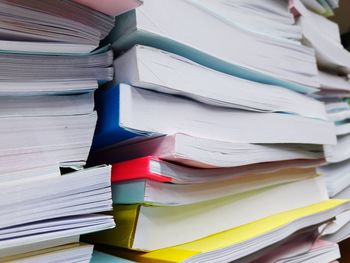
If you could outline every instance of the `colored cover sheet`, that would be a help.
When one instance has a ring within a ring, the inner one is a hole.
[[[122,141],[136,137],[135,133],[128,131],[124,129],[119,126],[119,102],[120,96],[119,85],[111,84],[102,90],[97,90],[95,98],[95,106],[98,113],[98,118],[95,135],[93,140],[92,149],[97,149],[105,147]]]
[[[106,14],[112,16],[116,16],[126,12],[135,8],[141,5],[143,1],[139,0],[97,0],[99,1],[93,0],[73,0],[78,3],[89,7],[98,11]]]
[[[90,263],[131,263],[134,261],[131,261],[115,256],[104,253],[94,250]]]
[[[118,163],[112,165],[112,183],[131,180],[142,179],[149,179],[154,181],[163,182],[170,182],[173,180],[169,177],[157,174],[150,172],[149,164],[151,160],[156,160],[158,158],[149,156],[144,157]]]

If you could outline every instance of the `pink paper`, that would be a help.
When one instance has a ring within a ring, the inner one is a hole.
[[[126,12],[139,6],[143,3],[139,0],[73,0],[78,3],[89,7],[98,11],[106,14],[112,16],[116,16]]]

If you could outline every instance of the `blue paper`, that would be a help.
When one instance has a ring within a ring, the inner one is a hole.
[[[98,119],[94,139],[92,148],[97,149],[105,147],[131,138],[136,137],[136,134],[128,131],[124,129],[119,126],[119,99],[120,95],[119,89],[119,85],[112,84],[107,88],[100,89],[96,91],[95,98],[96,109],[98,114]]]
[[[92,258],[90,262],[91,263],[131,263],[135,261],[131,261],[124,259],[111,255],[107,254],[94,250]]]

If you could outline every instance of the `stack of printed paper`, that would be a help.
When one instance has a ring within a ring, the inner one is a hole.
[[[113,214],[117,228],[87,235],[84,241],[100,244],[99,249],[108,253],[140,262],[272,262],[289,258],[284,262],[331,262],[340,257],[337,244],[320,239],[319,227],[336,216],[348,210],[348,201],[328,200],[328,193],[323,178],[318,175],[315,167],[325,164],[324,148],[336,147],[338,130],[330,119],[324,102],[316,100],[324,88],[319,81],[319,73],[314,49],[303,44],[303,28],[296,23],[286,1],[269,0],[261,2],[246,0],[197,1],[193,0],[165,1],[147,0],[138,8],[116,18],[116,25],[109,38],[117,56],[115,63],[115,80],[96,91],[97,127],[89,160],[90,165],[112,164]]]

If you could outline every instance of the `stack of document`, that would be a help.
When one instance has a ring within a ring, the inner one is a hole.
[[[112,60],[113,56],[112,51],[95,54],[89,54],[78,56],[55,55],[49,54],[41,55],[17,53],[1,53],[1,58],[0,95],[1,107],[0,119],[1,125],[1,138],[0,142],[1,148],[0,158],[1,168],[1,178],[12,177],[13,173],[27,174],[27,170],[33,170],[32,174],[38,173],[37,169],[41,169],[51,167],[66,163],[76,166],[81,166],[87,158],[93,137],[97,116],[94,110],[93,92],[98,86],[98,80],[110,80],[113,76]]]
[[[1,22],[0,39],[0,50],[7,52],[10,51],[15,52],[19,51],[40,53],[44,52],[61,53],[77,53],[81,54],[90,52],[98,47],[100,40],[106,37],[114,25],[114,17],[109,16],[69,0],[54,0],[44,3],[38,0],[33,0],[29,1],[23,0],[16,0],[14,1],[1,1],[0,5],[2,10],[0,14]]]
[[[26,173],[25,170],[56,166],[60,164],[69,163],[74,166],[82,166],[87,158],[93,137],[97,116],[94,110],[93,90],[97,88],[97,80],[107,80],[112,78],[113,72],[111,66],[112,52],[99,55],[89,55],[76,57],[72,56],[42,56],[14,54],[4,57],[4,73],[1,82],[0,95],[1,107],[0,119],[1,125],[0,155],[1,171],[1,178],[5,178],[14,173]]]
[[[350,73],[350,53],[341,45],[339,28],[337,24],[320,15],[309,10],[304,6],[301,0],[293,0],[295,8],[299,13],[298,24],[301,26],[303,35],[305,37],[307,44],[315,49],[318,65],[329,70],[338,71],[345,73]]]
[[[326,159],[329,164],[317,168],[319,174],[323,175],[330,197],[340,199],[350,199],[350,151],[349,153],[350,139],[349,118],[350,108],[347,102],[338,100],[334,100],[326,104],[329,112],[329,119],[333,120],[335,123],[337,131],[337,145],[333,146],[326,146],[324,147]],[[350,214],[347,212],[338,215],[334,221],[329,225],[324,226],[325,228],[324,232],[325,238],[333,242],[340,242],[350,237]]]
[[[0,95],[33,95],[42,94],[77,93],[90,92],[98,88],[98,81],[105,81],[113,79],[113,70],[112,65],[113,57],[113,53],[104,49],[100,49],[94,53],[82,55],[64,55],[42,54],[38,55],[25,53],[0,53],[1,62],[0,66],[1,70],[0,79]]]
[[[38,251],[20,254],[13,256],[3,257],[1,254],[0,259],[1,262],[13,262],[20,263],[24,262],[29,263],[44,262],[89,262],[92,255],[93,249],[93,245],[83,244],[73,244],[75,243],[44,249]]]
[[[78,244],[80,235],[114,227],[115,223],[112,216],[96,214],[112,209],[111,188],[111,166],[101,166],[83,169],[89,154],[98,114],[94,111],[94,93],[99,84],[113,79],[113,52],[109,50],[108,46],[95,50],[114,26],[114,17],[68,0],[38,1],[13,0],[15,1],[0,1],[0,125],[0,205],[1,209],[0,230],[0,262],[89,262],[92,254],[92,245]]]
[[[337,100],[326,104],[329,114],[328,113],[329,119],[333,120],[335,123],[337,131],[337,145],[333,146],[325,146],[325,150],[326,158],[329,163],[328,165],[319,167],[318,172],[325,177],[327,187],[330,197],[350,199],[350,179],[349,175],[350,169],[350,153],[348,149],[350,144],[349,145],[350,136],[349,138],[350,131],[348,121],[350,117],[350,108],[348,102]]]
[[[309,10],[298,0],[294,0],[295,7],[300,13],[298,20],[303,30],[304,37],[307,39],[308,44],[316,49],[317,62],[320,69],[319,74],[321,89],[316,95],[316,98],[325,102],[328,119],[335,123],[337,139],[337,145],[324,145],[326,161],[331,164],[319,168],[319,173],[325,176],[329,193],[331,197],[350,198],[345,192],[350,185],[350,180],[348,176],[350,153],[348,149],[350,145],[350,129],[349,125],[350,113],[350,109],[348,104],[343,99],[350,97],[350,82],[348,78],[349,68],[347,64],[350,60],[350,53],[342,47],[340,40],[340,35],[338,26],[324,17]],[[316,28],[315,24],[322,25]],[[315,27],[311,29],[310,26]]]
[[[339,247],[333,242],[319,239],[319,227],[349,208],[348,201],[330,200],[323,178],[318,175],[315,167],[325,164],[323,147],[337,144],[337,130],[323,103],[307,94],[321,90],[314,51],[301,43],[301,27],[296,24],[286,2],[270,0],[259,3],[247,0],[198,1],[194,0],[164,1],[146,0],[142,6],[117,18],[117,25],[109,38],[118,55],[115,61],[115,80],[96,92],[96,108],[99,116],[91,154],[88,161],[91,165],[112,164],[112,185],[113,213],[117,226],[113,229],[86,235],[84,241],[97,243],[102,251],[140,262],[272,262],[280,259],[284,262],[330,262],[339,258]]]
[[[208,189],[192,186],[192,190],[185,187],[175,185],[170,189],[157,189],[157,185],[146,185],[150,188],[150,196],[135,185],[128,187],[129,199],[122,203],[134,203],[143,194],[146,201],[136,205],[116,206],[114,210],[116,220],[125,220],[123,228],[118,228],[96,235],[94,241],[105,244],[125,247],[137,250],[151,251],[186,243],[190,242],[224,231],[241,226],[272,215],[310,205],[327,200],[328,196],[321,180],[315,174],[309,178],[299,178],[297,182],[282,183],[278,185],[268,184],[261,184],[258,189],[254,189],[254,183],[250,182],[248,177],[242,184],[249,184],[251,188],[243,188],[239,181],[226,182],[226,185],[231,184],[231,189],[214,185]],[[278,202],[272,201],[274,197]],[[266,204],[262,208],[261,203]],[[216,218],[221,220],[213,220]]]
[[[99,138],[111,134],[110,141],[107,145],[137,136],[149,136],[153,137],[163,134],[170,134],[183,133],[191,136],[198,137],[212,141],[222,141],[235,143],[274,144],[284,143],[289,144],[298,144],[298,147],[308,149],[307,145],[316,144],[314,145],[332,144],[336,143],[335,131],[333,123],[322,117],[325,110],[322,103],[314,101],[318,107],[316,111],[317,117],[310,117],[294,114],[262,112],[237,109],[232,105],[228,107],[214,106],[187,98],[151,91],[141,88],[134,87],[126,84],[121,84],[117,86],[111,86],[98,92],[98,107],[102,106],[96,140],[97,147],[105,143],[99,142]],[[259,127],[259,133],[255,129]]]
[[[34,247],[35,250],[44,249],[51,247],[51,243],[63,242],[62,239],[67,239],[69,244],[73,237],[82,234],[109,228],[114,226],[113,219],[109,216],[102,216],[91,214],[99,212],[110,210],[111,206],[110,175],[110,167],[98,167],[62,175],[58,174],[49,176],[36,177],[28,179],[23,179],[5,183],[0,183],[1,193],[3,197],[0,205],[3,212],[1,216],[0,233],[0,251],[1,256],[12,256],[21,253],[30,252]],[[51,189],[57,189],[55,192]]]
[[[113,47],[119,50],[126,50],[137,44],[147,45],[180,55],[200,64],[228,74],[255,81],[284,87],[305,92],[315,91],[319,86],[314,51],[306,46],[300,44],[301,30],[294,22],[293,16],[288,10],[286,1],[269,0],[259,4],[255,1],[238,1],[228,0],[212,1],[182,0],[178,1],[164,0],[160,5],[158,0],[146,0],[142,6],[117,18],[116,25],[110,37]],[[173,10],[170,12],[164,12],[164,10]],[[285,35],[286,30],[289,34]]]
[[[324,145],[325,159],[329,163],[318,168],[318,173],[324,177],[330,198],[346,199],[350,199],[350,153],[349,149],[350,145],[350,128],[349,124],[350,114],[350,109],[349,105],[344,99],[350,97],[350,83],[348,77],[350,70],[350,54],[342,45],[340,39],[340,33],[337,25],[324,17],[307,9],[303,4],[310,1],[306,1],[294,0],[294,7],[300,14],[298,21],[302,28],[304,36],[308,45],[316,50],[316,54],[319,71],[321,90],[314,96],[318,99],[325,102],[328,119],[334,122],[336,129],[337,145]],[[339,242],[350,237],[350,217],[348,211],[336,217],[335,221],[323,227],[325,228],[322,232],[325,238],[334,242]]]
[[[105,247],[104,251],[113,254],[117,254],[137,262],[245,262],[251,262],[257,255],[261,256],[268,253],[272,249],[277,253],[274,245],[278,244],[279,246],[286,242],[296,233],[302,229],[309,236],[310,231],[317,225],[329,220],[334,216],[350,208],[348,201],[334,200],[329,200],[309,206],[273,215],[245,225],[238,227],[191,242],[149,252],[135,252],[123,250],[118,250],[111,247]],[[319,258],[319,262],[329,262],[339,257],[339,251],[330,244],[317,244],[313,242],[315,249],[310,249],[305,252],[310,253],[309,261],[305,259],[304,255],[297,254],[293,251],[288,252],[302,258],[297,262],[313,262],[313,257]],[[107,241],[118,238],[111,233],[103,236]],[[125,223],[125,216],[119,224],[123,224],[123,228],[129,228]],[[164,233],[161,239],[167,241],[169,236]],[[126,238],[123,242],[127,243],[133,240]],[[251,256],[250,260],[244,261],[247,256]],[[284,249],[278,253],[287,253]],[[219,221],[221,217],[219,217],[214,220]],[[103,235],[99,237],[101,243]],[[274,254],[276,256],[283,255],[279,254]],[[302,250],[306,248],[298,247]],[[128,216],[132,216],[131,212]],[[253,255],[259,251],[260,253]]]

